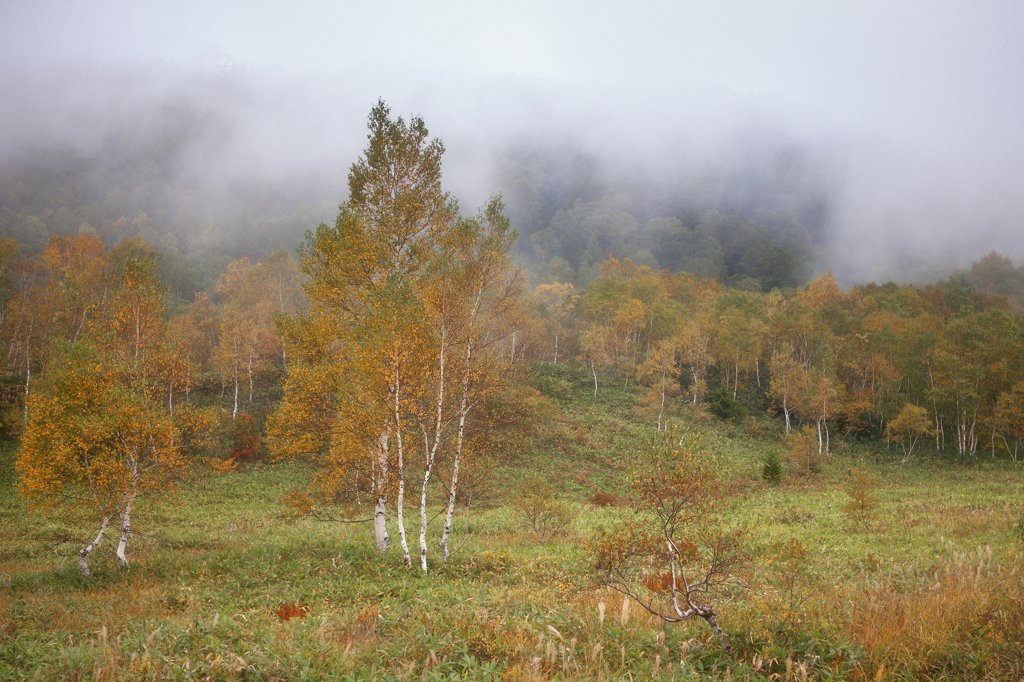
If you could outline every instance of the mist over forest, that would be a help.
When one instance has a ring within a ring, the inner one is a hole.
[[[618,88],[512,76],[456,76],[445,72],[301,73],[237,63],[221,56],[188,65],[162,61],[7,62],[0,75],[0,221],[0,234],[17,240],[25,253],[40,252],[49,236],[95,232],[108,248],[137,233],[164,254],[162,275],[174,299],[182,304],[212,286],[228,261],[247,256],[258,262],[280,247],[295,249],[308,229],[332,220],[345,196],[345,175],[365,139],[365,113],[380,96],[401,116],[420,115],[446,146],[444,182],[468,215],[495,193],[501,193],[519,236],[515,251],[532,284],[566,280],[585,287],[607,256],[630,257],[639,264],[714,278],[734,287],[763,290],[800,285],[829,270],[846,286],[871,281],[935,282],[993,250],[1020,262],[1018,199],[990,184],[991,197],[970,196],[975,187],[946,192],[950,178],[922,155],[898,158],[821,116],[709,87],[673,94],[625,84]]]

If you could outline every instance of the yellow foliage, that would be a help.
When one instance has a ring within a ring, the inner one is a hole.
[[[237,462],[233,457],[225,460],[221,460],[216,458],[207,458],[206,462],[210,469],[219,473],[226,473],[234,471],[237,467]]]

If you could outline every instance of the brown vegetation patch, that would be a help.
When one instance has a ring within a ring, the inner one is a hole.
[[[933,527],[944,535],[955,538],[962,538],[1005,526],[1006,522],[1004,513],[989,507],[982,507],[971,505],[958,506],[944,505],[929,505],[925,507],[925,512]]]
[[[308,606],[298,604],[298,602],[282,603],[273,611],[284,623],[295,618],[304,618],[310,610]]]
[[[904,576],[884,575],[855,585],[841,597],[847,605],[835,604],[836,609],[844,611],[843,627],[852,638],[863,646],[873,660],[889,662],[911,670],[918,666],[932,673],[957,653],[963,642],[978,642],[979,634],[991,648],[992,670],[1000,670],[1024,649],[1024,580],[1015,566],[993,562],[991,548],[979,548],[975,553],[955,553],[936,568],[918,575],[917,585],[908,588]]]

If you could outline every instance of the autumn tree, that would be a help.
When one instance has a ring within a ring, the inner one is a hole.
[[[382,552],[390,546],[386,515],[390,500],[396,500],[400,543],[407,564],[412,564],[404,522],[405,489],[414,469],[420,476],[420,568],[426,572],[426,538],[428,491],[440,461],[449,463],[447,514],[440,544],[446,557],[471,413],[499,386],[523,351],[515,348],[520,281],[508,258],[514,236],[499,200],[491,200],[476,218],[460,219],[454,199],[440,188],[442,142],[430,139],[421,118],[391,120],[389,109],[381,101],[370,114],[368,147],[351,169],[348,201],[342,205],[334,226],[321,225],[308,235],[300,251],[300,269],[308,278],[304,286],[310,302],[310,312],[279,321],[290,359],[284,405],[271,422],[271,442],[285,445],[291,422],[315,426],[303,442],[316,451],[322,487],[361,492],[345,483],[358,476],[373,502],[376,545]]]
[[[611,533],[601,535],[591,548],[597,581],[622,593],[665,622],[682,622],[696,617],[705,620],[727,652],[731,647],[717,620],[716,601],[730,582],[743,557],[742,533],[725,529],[717,515],[723,500],[723,493],[711,459],[697,451],[692,441],[680,444],[679,435],[671,431],[656,437],[644,464],[633,476],[630,503],[633,514]]]
[[[919,441],[923,437],[932,435],[933,429],[929,417],[925,408],[908,403],[900,411],[888,424],[886,430],[887,437],[898,442],[903,450],[903,458],[901,462],[901,466],[906,464],[910,460]]]
[[[88,558],[102,539],[110,522],[116,518],[121,529],[116,554],[122,566],[128,567],[126,550],[131,532],[131,520],[140,494],[163,487],[178,465],[178,451],[171,418],[162,408],[159,364],[163,353],[165,325],[161,300],[163,292],[156,275],[156,254],[141,240],[126,240],[106,258],[104,298],[79,308],[70,326],[58,327],[56,346],[61,359],[45,374],[42,389],[28,400],[28,422],[17,464],[23,495],[35,505],[83,507],[94,511],[99,528],[95,539],[79,551],[79,562],[83,575],[89,576]],[[73,337],[64,338],[74,328]]]
[[[997,405],[996,418],[996,427],[1001,437],[1006,450],[1010,453],[1014,461],[1017,461],[1019,447],[1024,438],[1024,380],[1014,385],[1011,389],[1000,394]],[[1012,450],[1006,436],[1013,438],[1013,445]]]
[[[566,322],[572,312],[579,301],[579,296],[574,294],[574,286],[570,283],[564,283],[555,282],[550,284],[541,284],[534,290],[533,299],[543,322],[546,332],[552,340],[551,349],[552,362],[557,364],[559,356],[559,343],[564,335]]]
[[[796,407],[798,396],[803,394],[806,381],[806,374],[803,368],[796,363],[788,349],[781,349],[773,355],[769,366],[771,381],[771,389],[769,394],[784,414],[786,432],[788,436],[792,428],[791,417]]]

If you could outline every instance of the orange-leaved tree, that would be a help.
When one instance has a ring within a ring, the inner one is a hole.
[[[724,496],[711,459],[699,452],[695,442],[685,442],[671,429],[656,437],[640,468],[633,476],[630,504],[633,513],[612,532],[601,535],[591,548],[596,580],[634,600],[650,613],[667,622],[679,622],[699,617],[709,625],[724,649],[729,650],[730,645],[717,620],[715,601],[731,581],[743,558],[742,532],[725,528],[717,514]]]
[[[387,503],[395,481],[393,457],[396,405],[400,415],[409,367],[405,348],[411,341],[402,333],[422,326],[410,306],[401,303],[415,300],[415,280],[432,254],[438,235],[453,227],[458,216],[456,202],[440,188],[442,142],[431,139],[421,118],[391,120],[389,108],[381,101],[369,114],[369,144],[349,174],[349,200],[341,206],[334,226],[323,224],[307,234],[300,251],[300,269],[308,278],[303,287],[310,300],[310,314],[279,322],[291,359],[281,415],[271,420],[271,440],[283,454],[299,454],[288,443],[289,414],[315,425],[313,439],[306,439],[307,454],[320,466],[319,483],[329,492],[343,492],[342,481],[357,479],[370,484],[377,549],[384,551],[391,545],[386,522]],[[308,370],[315,366],[321,367],[327,382]]]
[[[341,208],[334,226],[321,225],[306,236],[299,258],[310,305],[309,314],[278,320],[290,359],[284,403],[269,423],[271,444],[280,454],[305,455],[319,467],[317,482],[331,498],[365,492],[372,505],[376,544],[382,552],[390,546],[386,513],[391,499],[397,502],[400,541],[406,564],[412,565],[404,525],[405,485],[414,472],[420,475],[420,567],[426,572],[426,507],[431,479],[442,460],[449,464],[447,520],[441,546],[445,554],[470,412],[500,385],[506,369],[522,354],[502,344],[518,330],[514,321],[521,286],[508,256],[514,237],[499,200],[492,200],[476,219],[459,219],[457,203],[440,188],[441,141],[428,139],[422,120],[392,120],[382,102],[370,114],[370,144],[349,173],[350,199]],[[309,425],[299,440],[293,438],[298,424]],[[422,457],[411,457],[421,447]]]
[[[131,517],[141,494],[148,490],[167,490],[167,477],[173,475],[179,464],[173,421],[161,406],[165,328],[155,253],[142,240],[127,240],[104,259],[102,296],[80,306],[70,339],[65,327],[53,341],[59,361],[50,363],[41,387],[27,402],[28,421],[17,465],[21,478],[21,492],[33,505],[82,507],[93,510],[100,528],[94,540],[79,551],[79,562],[83,575],[89,576],[88,557],[101,541],[111,520],[118,519],[121,533],[116,552],[121,565],[127,567],[126,547],[131,533]]]
[[[17,466],[22,481],[21,492],[35,505],[84,507],[95,513],[100,526],[95,539],[79,551],[79,565],[84,576],[89,576],[88,557],[101,541],[110,522],[116,518],[120,521],[121,537],[116,550],[119,562],[127,568],[126,548],[131,529],[131,514],[141,493],[166,485],[161,474],[172,472],[178,463],[171,419],[155,403],[126,387],[109,363],[104,362],[100,348],[90,340],[81,340],[67,347],[60,368],[46,377],[43,388],[29,400],[29,420]]]

